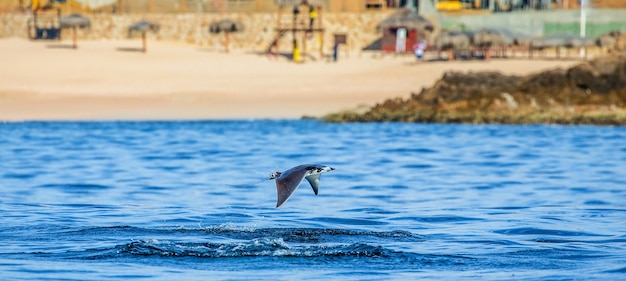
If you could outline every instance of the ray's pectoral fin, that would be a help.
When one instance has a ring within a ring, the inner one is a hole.
[[[313,190],[315,195],[318,195],[318,191],[321,174],[315,174],[317,175],[312,175],[305,177],[306,179],[310,184]]]
[[[288,198],[292,195],[296,188],[293,186],[288,186],[284,184],[278,184],[277,182],[277,195],[278,195],[276,208],[280,207],[283,203],[287,201]]]

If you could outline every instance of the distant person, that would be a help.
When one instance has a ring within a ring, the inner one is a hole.
[[[270,55],[270,58],[275,59],[278,57],[278,39],[274,39],[271,44],[268,50],[268,54]]]
[[[296,39],[293,39],[293,53],[292,57],[293,61],[297,63],[301,62],[301,56],[299,47]]]
[[[339,44],[338,42],[335,42],[333,46],[333,61],[336,62],[337,62],[338,58],[338,54]]]
[[[297,17],[300,13],[300,11],[297,5],[294,5],[293,12],[294,17]]]
[[[312,29],[314,25],[314,23],[317,17],[317,9],[313,5],[309,5],[309,29]]]
[[[414,44],[413,48],[416,58],[417,61],[420,62],[422,61],[424,56],[424,52],[427,46],[427,44],[426,40],[421,40],[421,41],[415,44]]]

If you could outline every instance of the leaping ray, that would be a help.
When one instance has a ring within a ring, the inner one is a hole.
[[[277,202],[276,209],[284,203],[290,198],[293,193],[298,187],[302,181],[302,180],[306,178],[316,195],[318,194],[319,185],[321,174],[330,171],[334,170],[334,168],[327,166],[315,164],[305,164],[294,167],[283,172],[275,172],[270,175],[270,180],[274,179],[276,180],[277,194]]]

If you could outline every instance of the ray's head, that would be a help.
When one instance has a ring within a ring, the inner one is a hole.
[[[313,165],[308,168],[308,171],[309,169],[310,173],[319,174],[335,170],[333,167],[321,165]]]
[[[269,180],[273,180],[279,177],[281,176],[279,175],[283,174],[279,171],[274,172],[270,173],[270,175]]]

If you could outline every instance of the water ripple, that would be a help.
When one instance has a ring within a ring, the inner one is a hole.
[[[625,208],[626,127],[455,125],[387,123],[357,124],[325,124],[310,120],[227,120],[219,121],[143,122],[20,122],[0,124],[0,276],[7,280],[71,279],[76,280],[182,279],[263,280],[326,280],[339,278],[349,280],[477,279],[496,280],[520,279],[537,280],[585,279],[620,280],[626,259]],[[303,163],[323,163],[337,169],[322,178],[318,197],[313,194],[305,181],[286,205],[276,208],[276,188],[266,175]]]

